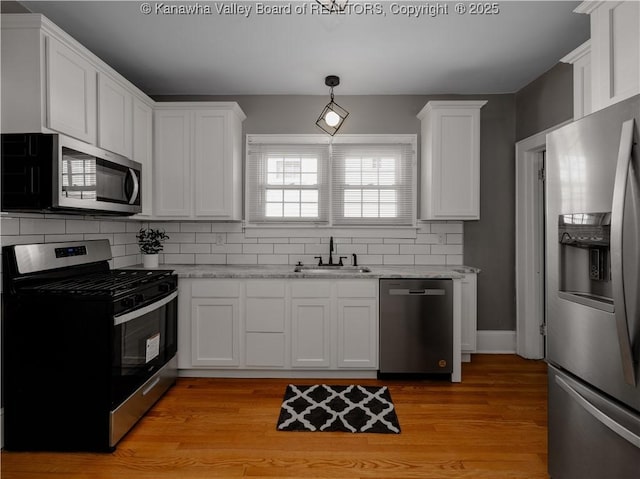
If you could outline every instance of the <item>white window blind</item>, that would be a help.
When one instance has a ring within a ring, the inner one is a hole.
[[[329,146],[325,144],[279,144],[249,143],[246,168],[247,207],[246,212],[248,222],[256,224],[263,223],[309,222],[316,223],[327,223],[329,214]]]
[[[415,221],[414,170],[413,166],[414,146],[409,143],[381,144],[374,143],[364,144],[347,144],[333,143],[332,148],[332,209],[333,225],[413,225]]]

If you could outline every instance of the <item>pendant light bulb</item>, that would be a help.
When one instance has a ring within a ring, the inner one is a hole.
[[[325,116],[325,121],[329,126],[334,127],[340,122],[340,117],[336,112],[332,111],[328,111]]]

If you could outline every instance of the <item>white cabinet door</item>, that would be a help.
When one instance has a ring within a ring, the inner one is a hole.
[[[227,116],[224,111],[216,110],[195,111],[195,155],[194,159],[195,185],[195,216],[230,218],[232,213],[233,189],[231,170],[233,166],[228,153],[230,147],[227,132]]]
[[[192,192],[191,183],[191,165],[190,158],[192,145],[191,136],[191,112],[183,110],[156,110],[155,115],[155,123],[154,134],[155,140],[153,177],[154,181],[153,193],[154,197],[154,214],[159,216],[176,217],[190,217]]]
[[[466,274],[464,278],[461,282],[462,295],[461,312],[461,350],[463,355],[467,355],[476,351],[477,335],[477,275],[472,273]]]
[[[98,146],[105,149],[119,154],[128,158],[132,158],[132,138],[133,134],[132,117],[133,113],[132,108],[133,99],[131,94],[120,85],[105,74],[101,73],[98,76]]]
[[[292,366],[306,368],[326,368],[331,365],[330,357],[331,351],[330,342],[331,300],[327,298],[301,298],[292,300],[291,330],[292,334]]]
[[[96,144],[96,108],[97,100],[96,95],[97,71],[95,67],[81,56],[52,37],[46,37],[47,81],[47,126],[52,129],[92,144]]]
[[[193,298],[191,315],[192,339],[192,366],[238,366],[240,362],[239,325],[240,315],[239,298]]]
[[[591,30],[592,105],[594,111],[601,109],[640,93],[640,1],[608,1],[606,2],[585,2],[576,11],[590,14]]]
[[[338,356],[338,367],[347,368],[376,368],[378,355],[377,300],[373,299],[342,299],[338,299],[338,316],[337,320],[338,340],[337,350]]]
[[[151,216],[153,209],[153,198],[152,194],[153,190],[153,164],[152,160],[153,142],[153,130],[152,125],[153,113],[151,107],[134,97],[133,106],[133,130],[132,159],[142,164],[142,215]]]
[[[420,218],[424,220],[442,220],[449,219],[466,220],[479,219],[480,213],[480,109],[487,101],[430,101],[417,116],[422,120],[421,133],[421,207]]]

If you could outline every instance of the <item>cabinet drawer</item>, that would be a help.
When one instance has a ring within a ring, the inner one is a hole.
[[[267,298],[285,298],[285,283],[278,281],[262,280],[264,281],[248,281],[246,284],[246,297]]]
[[[240,289],[240,282],[236,281],[214,280],[198,280],[193,282],[192,289],[192,297],[239,297]]]
[[[338,284],[337,293],[338,297],[343,298],[376,298],[377,281],[373,280],[340,280]]]
[[[291,296],[295,298],[312,298],[329,297],[331,292],[331,282],[327,281],[322,281],[304,280],[305,279],[292,283],[291,288]]]

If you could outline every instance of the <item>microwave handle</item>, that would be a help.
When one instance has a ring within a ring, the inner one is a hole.
[[[133,181],[133,191],[130,199],[129,200],[129,204],[134,204],[137,199],[139,192],[139,180],[134,170],[130,168],[129,169],[129,174],[130,174]]]

